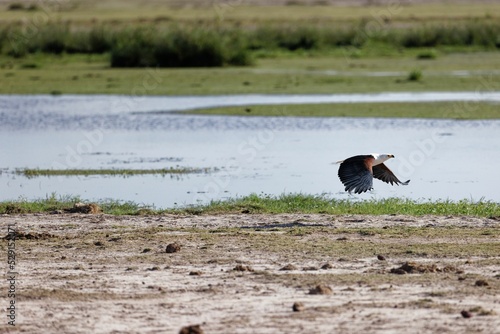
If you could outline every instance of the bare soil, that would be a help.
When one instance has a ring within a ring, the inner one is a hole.
[[[182,330],[187,333],[483,333],[500,333],[500,222],[498,218],[444,217],[307,215],[303,214],[269,215],[252,214],[203,216],[113,216],[101,214],[64,214],[0,215],[3,238],[0,243],[3,254],[7,254],[7,224],[14,224],[18,235],[15,241],[17,278],[16,287],[16,327],[8,326],[4,315],[0,328],[0,333],[178,333]],[[2,283],[2,296],[6,296],[6,285]]]

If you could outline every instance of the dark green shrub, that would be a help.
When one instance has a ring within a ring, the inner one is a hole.
[[[303,27],[296,28],[291,28],[283,30],[278,33],[278,38],[277,43],[279,47],[293,51],[300,49],[305,50],[309,50],[317,48],[321,45],[321,34],[318,29]]]
[[[359,31],[353,27],[347,28],[342,28],[340,27],[335,29],[324,29],[323,34],[324,44],[328,46],[336,47],[341,46],[354,46],[359,47],[363,45],[365,40],[361,35]]]
[[[443,25],[432,25],[413,28],[407,30],[403,30],[397,33],[400,45],[407,48],[420,47],[455,46],[469,46],[473,45],[487,47],[494,47],[496,42],[500,35],[500,24],[496,23],[482,23],[472,22],[474,23]]]
[[[4,29],[1,36],[2,40],[2,50],[8,55],[16,58],[20,58],[25,56],[30,51],[28,47],[29,40],[24,34],[22,30],[18,27],[13,27]]]
[[[223,66],[225,62],[224,52],[222,38],[214,32],[198,30],[191,31],[179,30],[175,30],[165,34],[159,42],[154,45],[154,58],[158,66],[163,67],[206,67]]]
[[[134,67],[149,66],[172,67],[212,67],[228,65],[248,65],[252,62],[248,50],[237,32],[234,36],[224,31],[201,29],[183,30],[175,28],[167,31],[151,31],[147,33],[143,31],[128,31],[121,34],[111,48],[111,67]]]
[[[105,27],[98,27],[93,29],[89,33],[89,53],[104,53],[110,51],[113,43],[113,36],[111,32]]]
[[[413,69],[409,74],[407,78],[408,81],[420,81],[422,78],[422,71],[417,69]]]
[[[253,60],[248,50],[243,49],[239,49],[236,51],[232,51],[227,58],[227,64],[237,66],[246,66],[251,65],[253,64]]]
[[[25,8],[23,4],[21,3],[12,3],[8,5],[7,9],[12,11],[15,10],[24,10]]]
[[[287,25],[283,26],[267,26],[258,28],[256,31],[249,33],[249,43],[248,47],[253,50],[266,49],[275,49],[279,48],[291,51],[300,50],[305,50],[318,49],[322,44],[322,31],[316,28],[303,26],[293,27]]]
[[[66,25],[54,23],[43,27],[34,38],[38,43],[34,42],[32,45],[36,49],[43,52],[48,53],[59,54],[65,51],[67,46],[68,41],[70,37],[69,27]]]
[[[66,50],[69,53],[80,53],[99,54],[104,53],[110,51],[113,43],[113,36],[111,32],[102,27],[94,27],[89,31],[83,30],[79,30],[71,33],[67,41]]]
[[[242,31],[238,29],[235,30],[223,31],[219,33],[224,37],[223,42],[225,62],[227,64],[237,66],[246,66],[254,64],[250,52],[248,40],[248,36]]]
[[[252,63],[252,55],[268,55],[305,50],[325,50],[339,48],[355,50],[347,56],[351,57],[374,50],[379,53],[386,48],[390,51],[403,48],[437,48],[444,46],[500,48],[500,23],[489,21],[472,21],[444,24],[414,25],[410,27],[393,27],[384,25],[377,29],[370,28],[369,24],[374,21],[361,20],[358,24],[346,26],[291,24],[273,24],[244,29],[234,26],[222,28],[218,26],[208,24],[202,27],[191,28],[184,26],[178,27],[171,23],[165,23],[160,30],[155,26],[115,30],[105,26],[88,27],[71,25],[63,22],[53,22],[40,26],[26,25],[19,23],[7,26],[0,31],[0,48],[2,53],[17,57],[22,57],[27,54],[39,52],[58,54],[65,52],[94,54],[110,52],[112,67],[123,67],[161,66],[166,67],[206,67],[233,65],[244,66]],[[418,54],[417,59],[434,59],[437,54],[429,51]]]
[[[21,65],[21,68],[24,69],[37,69],[41,67],[39,63],[33,62],[27,62],[29,63],[25,63]]]
[[[124,31],[119,34],[116,41],[111,48],[111,67],[143,67],[156,65],[152,54],[153,52],[153,32],[149,29],[134,29]]]
[[[417,55],[417,59],[424,60],[429,60],[436,59],[437,57],[437,52],[434,50],[426,50],[421,52]]]

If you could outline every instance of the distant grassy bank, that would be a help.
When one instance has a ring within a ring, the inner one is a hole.
[[[152,169],[65,169],[61,170],[53,169],[18,169],[13,173],[24,176],[28,178],[56,176],[91,176],[95,175],[114,176],[122,176],[124,177],[136,175],[175,175],[186,174],[209,173],[215,170],[210,168],[170,167],[172,168]]]
[[[475,202],[465,200],[456,202],[450,201],[444,201],[423,202],[404,199],[391,198],[382,200],[373,200],[357,201],[329,199],[323,196],[296,194],[275,197],[251,195],[246,197],[224,201],[215,201],[210,204],[160,210],[130,202],[104,201],[97,204],[102,208],[104,213],[118,215],[140,215],[149,214],[154,215],[170,213],[175,214],[225,214],[229,213],[246,214],[264,213],[268,214],[291,213],[313,213],[339,215],[346,214],[380,215],[385,214],[401,214],[418,216],[423,215],[456,215],[490,217],[500,217],[500,204],[492,202],[479,201]],[[57,199],[54,195],[46,199],[31,201],[9,201],[0,203],[0,214],[39,213],[50,212],[57,210],[71,209],[75,203],[80,202],[80,198],[63,198]]]
[[[245,116],[308,117],[376,117],[431,118],[468,119],[496,119],[500,118],[500,110],[496,104],[466,102],[436,102],[432,103],[350,103],[328,104],[284,105],[264,105],[237,107],[214,108],[210,109],[195,110],[188,112],[192,114],[217,115]]]
[[[94,55],[68,54],[58,55],[36,54],[15,58],[0,55],[0,77],[2,81],[0,94],[120,94],[140,96],[145,95],[184,95],[261,94],[304,94],[365,93],[395,91],[488,91],[500,89],[500,58],[497,52],[438,53],[437,58],[430,60],[420,60],[417,55],[429,49],[406,51],[398,55],[355,58],[346,58],[341,52],[328,55],[305,54],[261,59],[252,67],[210,68],[109,68],[107,55]],[[416,80],[409,80],[410,75],[415,71],[422,73]],[[454,72],[467,73],[464,75],[453,75]]]

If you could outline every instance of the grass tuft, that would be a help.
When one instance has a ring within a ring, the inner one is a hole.
[[[438,55],[436,50],[432,49],[430,50],[425,50],[417,54],[417,59],[422,60],[431,60],[436,59]]]
[[[40,213],[50,213],[55,211],[68,210],[72,209],[75,203],[85,202],[80,197],[76,196],[68,196],[58,197],[54,194],[43,199],[31,201],[23,199],[15,201],[6,201],[0,203],[0,214],[17,214]],[[123,202],[112,200],[99,201],[99,205],[104,213],[116,215],[138,215],[145,210],[153,210],[155,209],[148,206],[144,206],[131,202]]]
[[[422,71],[418,69],[415,69],[409,72],[407,79],[409,81],[421,81],[423,74],[422,76]]]

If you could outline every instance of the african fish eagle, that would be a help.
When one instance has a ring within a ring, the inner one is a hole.
[[[387,166],[383,162],[395,156],[391,154],[372,154],[368,155],[360,155],[354,156],[342,161],[339,161],[340,165],[338,175],[345,188],[345,190],[349,192],[354,191],[354,193],[359,194],[367,191],[373,189],[373,177],[374,177],[387,183],[399,185],[407,185],[411,181],[401,182]]]

